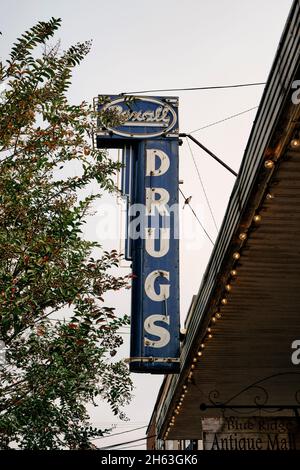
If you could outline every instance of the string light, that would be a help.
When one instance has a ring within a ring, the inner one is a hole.
[[[253,221],[256,223],[259,223],[260,222],[262,218],[261,215],[257,214],[253,217]]]
[[[274,161],[270,160],[266,160],[264,163],[264,167],[267,169],[271,169],[273,168],[275,164],[274,165]]]
[[[294,148],[298,148],[300,145],[300,140],[298,136],[294,138],[293,138],[290,143],[290,145]]]
[[[200,344],[200,348],[197,353],[197,357],[193,357],[193,364],[191,364],[189,373],[188,374],[188,383],[190,380],[193,376],[193,371],[198,358],[200,358],[203,354],[202,350],[205,348],[204,342]],[[175,413],[179,414],[180,407],[182,406],[184,397],[187,390],[187,385],[183,385],[183,392],[180,397],[179,404],[176,406]],[[219,319],[222,317],[222,313],[218,310],[211,318],[211,322],[214,324]],[[274,161],[270,160],[266,160],[264,163],[265,168],[272,169],[275,165]],[[291,146],[296,147],[300,147],[300,139],[297,137],[291,141]],[[262,218],[261,214],[255,214],[253,218],[253,222],[257,223],[261,222]],[[238,237],[241,241],[245,241],[248,236],[246,232],[240,232]],[[212,329],[211,327],[207,327],[207,334],[206,338],[211,339],[213,338]],[[232,254],[232,256],[235,261],[239,260],[241,256],[239,252],[237,251]],[[230,270],[230,276],[235,278],[238,274],[238,271],[234,268]],[[229,293],[232,289],[232,285],[228,282],[225,286],[225,290]],[[268,201],[274,198],[274,195],[269,192],[265,196]],[[227,305],[229,300],[225,297],[221,299],[221,305]],[[169,424],[174,426],[174,421]],[[167,435],[169,431],[168,428]]]

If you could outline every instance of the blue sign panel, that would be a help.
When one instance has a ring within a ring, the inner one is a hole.
[[[179,373],[180,342],[179,344],[179,256],[178,211],[178,98],[134,97],[99,97],[99,129],[97,133],[97,146],[102,147],[123,147],[123,161],[124,165],[122,185],[122,191],[128,201],[128,232],[129,240],[127,252],[132,260],[132,296],[130,370],[135,372],[166,373]]]

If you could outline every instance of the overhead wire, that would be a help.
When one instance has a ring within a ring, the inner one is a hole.
[[[205,90],[226,89],[235,88],[248,87],[264,85],[267,83],[265,82],[253,82],[251,83],[236,84],[224,85],[210,86],[192,87],[180,88],[158,89],[146,90],[127,92],[120,93],[120,95],[133,95],[143,93],[165,92],[182,91],[188,91]]]
[[[125,446],[127,447],[123,449],[125,450],[130,449],[130,448],[134,448],[138,447],[145,446],[145,443],[140,443],[142,444],[138,444],[130,446]],[[124,448],[120,448],[117,450],[121,450]]]
[[[124,434],[135,431],[149,427],[147,426],[149,425],[145,425],[140,427],[139,427],[125,431],[123,431],[116,433],[104,436],[101,436],[96,438],[90,439],[92,440],[96,440],[100,439],[107,438],[119,435]]]
[[[204,194],[205,198],[206,201],[211,215],[215,228],[218,234],[219,229],[214,216],[213,211],[206,192],[200,173],[199,169],[197,165],[195,157],[189,142],[188,138],[186,136],[186,141],[192,158],[198,177]]]
[[[199,218],[194,210],[191,206],[190,204],[187,204],[197,220],[205,234],[209,240],[212,244],[213,246],[214,244],[214,243],[212,239],[204,227]],[[184,194],[180,187],[179,186],[179,191],[186,202],[187,199]]]
[[[219,230],[213,213],[211,205],[207,196],[207,194],[202,180],[196,160],[188,139],[186,136],[186,141],[188,145],[189,149],[195,168],[202,188],[213,222],[218,234]],[[211,123],[189,132],[189,134],[195,133],[196,132],[218,124],[222,123],[226,121],[242,115],[251,111],[258,108],[258,106],[254,106],[256,107],[249,108],[240,112],[226,117],[220,120]],[[203,229],[210,240],[213,243],[211,239],[205,230],[202,224],[201,225],[202,229]],[[191,206],[190,207],[192,210]]]
[[[256,107],[252,107],[240,112],[226,117],[222,119],[203,126],[199,128],[189,132],[191,134],[208,128],[224,122],[247,113],[253,110],[258,108],[258,106],[254,106]]]
[[[111,448],[119,447],[121,445],[125,445],[137,442],[148,439],[156,437],[156,435],[152,435],[150,436],[146,436],[143,438],[141,438],[124,442],[118,443],[119,444],[114,444],[109,446],[101,447],[97,448],[100,450],[113,449]]]

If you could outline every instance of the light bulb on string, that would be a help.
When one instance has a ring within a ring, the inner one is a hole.
[[[264,167],[267,169],[271,169],[273,168],[275,164],[274,165],[274,161],[270,160],[266,160],[264,163]]]
[[[257,223],[261,222],[262,218],[260,214],[256,214],[253,218],[253,220],[256,224]]]
[[[295,148],[299,148],[300,146],[300,141],[299,136],[297,136],[293,138],[290,143],[291,147]]]

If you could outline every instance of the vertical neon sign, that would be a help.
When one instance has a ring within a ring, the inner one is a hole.
[[[165,373],[177,373],[179,369],[179,258],[178,211],[178,98],[101,96],[97,105],[101,117],[110,112],[118,116],[120,124],[116,126],[109,125],[106,120],[100,117],[97,138],[97,147],[124,148],[124,157],[123,184],[124,192],[128,197],[128,225],[127,256],[131,258],[133,275],[132,290],[130,370],[134,372]]]

